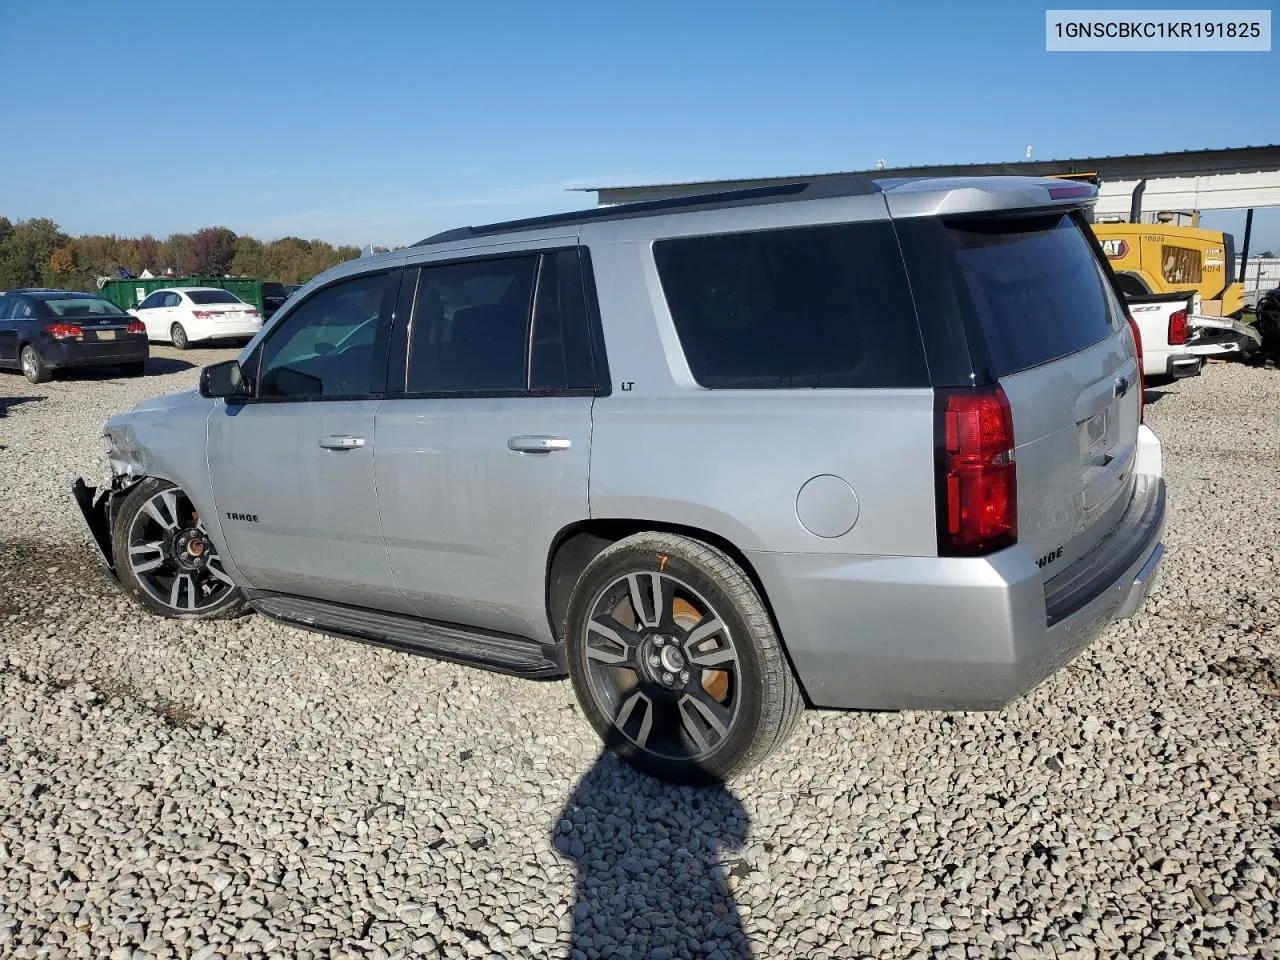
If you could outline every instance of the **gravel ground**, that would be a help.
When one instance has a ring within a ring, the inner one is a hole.
[[[1280,372],[1213,364],[1201,378],[1149,392],[1148,420],[1163,438],[1172,505],[1163,575],[1141,616],[1114,627],[1070,667],[999,714],[807,714],[788,747],[733,792],[666,788],[601,758],[567,684],[527,683],[282,627],[256,616],[210,625],[168,623],[129,605],[103,577],[66,488],[75,475],[105,476],[101,421],[146,396],[195,385],[199,366],[231,352],[159,349],[146,378],[65,380],[34,388],[17,375],[0,375],[0,693],[0,956],[15,957],[672,957],[1280,957],[1280,496]]]

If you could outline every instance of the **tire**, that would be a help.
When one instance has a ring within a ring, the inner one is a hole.
[[[120,368],[124,375],[128,377],[133,377],[142,376],[145,372],[145,362],[135,362],[131,363],[122,364]]]
[[[1150,292],[1143,280],[1136,275],[1127,273],[1121,273],[1116,275],[1117,283],[1122,293],[1126,296],[1141,296],[1148,295]]]
[[[186,495],[174,483],[148,477],[129,491],[115,518],[112,529],[112,553],[120,582],[126,593],[151,612],[168,619],[213,620],[237,616],[249,609],[243,593],[223,571],[217,552]]]
[[[21,367],[24,374],[29,381],[34,384],[40,384],[45,383],[52,379],[52,371],[44,362],[37,350],[30,343],[23,347],[20,355]]]
[[[170,333],[170,339],[173,346],[179,350],[184,350],[188,349],[189,345],[188,335],[181,323],[175,323],[171,326]]]
[[[678,535],[656,532],[633,535],[607,547],[588,564],[571,593],[565,651],[571,680],[586,717],[612,752],[647,774],[675,783],[700,785],[724,783],[758,765],[789,736],[803,709],[802,697],[764,604],[748,577],[730,557],[708,544]]]

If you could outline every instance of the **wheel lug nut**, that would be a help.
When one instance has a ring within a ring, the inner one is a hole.
[[[659,647],[663,646],[665,642],[665,638],[661,636],[657,636],[654,640],[655,645]]]
[[[661,667],[661,661],[660,657],[656,655],[652,655],[649,659],[650,665],[656,668]]]
[[[690,678],[690,674],[688,670],[681,672],[680,677],[682,682],[687,683]]]
[[[663,674],[663,682],[667,684],[671,684],[674,680],[674,676],[669,672]]]

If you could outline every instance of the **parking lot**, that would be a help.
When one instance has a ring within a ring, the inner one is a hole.
[[[1165,565],[1142,614],[1112,627],[1079,660],[998,714],[807,713],[796,736],[751,778],[724,791],[665,787],[604,758],[567,684],[521,681],[284,627],[256,615],[211,625],[158,620],[126,601],[105,576],[68,489],[77,474],[96,484],[107,476],[101,422],[148,396],[196,386],[199,368],[233,352],[153,347],[147,376],[130,380],[100,373],[33,386],[16,373],[0,375],[0,956],[25,957],[440,956],[707,957],[1277,957],[1280,941],[1280,371],[1211,363],[1201,377],[1148,391],[1147,420],[1163,441],[1171,502]]]

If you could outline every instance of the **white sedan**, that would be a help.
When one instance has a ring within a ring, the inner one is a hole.
[[[129,312],[144,323],[150,341],[171,342],[178,350],[185,350],[190,343],[207,340],[250,338],[261,329],[263,319],[258,310],[224,289],[207,287],[184,287],[156,290]]]

